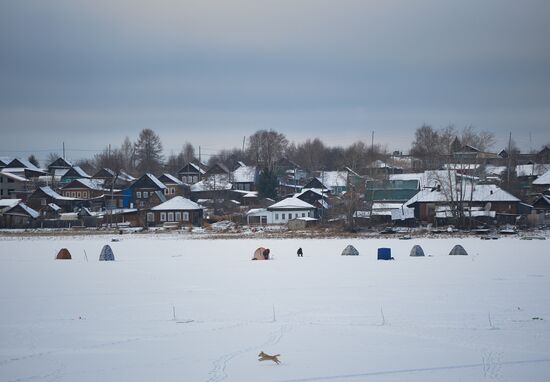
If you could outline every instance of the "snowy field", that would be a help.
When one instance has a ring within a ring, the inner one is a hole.
[[[476,239],[416,239],[407,241],[394,239],[206,240],[186,240],[176,236],[123,236],[121,242],[110,242],[111,236],[56,238],[0,238],[0,381],[12,381],[348,381],[550,381],[550,241],[522,241],[510,238],[491,241]],[[254,248],[267,245],[274,256],[274,261],[250,261]],[[111,244],[117,262],[98,262],[98,257],[103,244]],[[256,361],[259,351],[281,355],[281,365]],[[395,261],[376,261],[376,249],[381,246],[391,247]],[[54,261],[56,252],[66,246],[73,255],[73,261]],[[414,244],[420,244],[430,257],[410,258],[408,253]],[[346,244],[354,244],[361,254],[357,257],[339,256]],[[447,255],[455,243],[463,244],[470,256]],[[304,249],[304,258],[295,257],[298,246]]]

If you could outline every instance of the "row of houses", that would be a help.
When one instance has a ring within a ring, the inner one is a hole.
[[[123,171],[116,172],[104,168],[91,175],[60,157],[43,170],[21,159],[0,160],[0,181],[1,199],[20,200],[15,206],[12,201],[5,202],[0,212],[2,226],[23,226],[33,221],[59,219],[62,215],[97,217],[96,222],[125,223],[142,226],[174,224],[188,224],[201,225],[205,215],[240,214],[250,224],[287,224],[294,220],[313,221],[335,217],[336,207],[347,203],[351,196],[350,190],[361,190],[354,216],[359,220],[374,224],[381,222],[410,221],[432,222],[437,219],[445,220],[460,215],[482,221],[499,219],[509,221],[533,211],[547,213],[550,208],[550,164],[526,164],[516,166],[515,172],[519,178],[526,177],[530,186],[536,191],[535,198],[525,201],[505,191],[491,180],[491,176],[502,176],[503,169],[498,166],[484,165],[482,177],[477,167],[475,175],[468,171],[469,167],[445,167],[441,170],[416,173],[406,173],[379,160],[372,167],[382,170],[376,177],[360,174],[346,167],[339,171],[320,171],[311,176],[286,158],[277,163],[280,200],[260,199],[256,190],[259,174],[258,168],[239,162],[231,171],[221,163],[209,167],[193,162],[188,163],[176,174],[145,174],[136,179]]]

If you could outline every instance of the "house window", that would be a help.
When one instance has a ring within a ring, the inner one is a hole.
[[[166,214],[165,212],[161,212],[160,215],[160,220],[161,222],[165,222],[166,220]]]
[[[277,212],[275,215],[275,220],[278,220],[279,218],[279,216]]]
[[[285,220],[285,215],[283,212],[282,216],[282,220]]]
[[[182,215],[182,220],[185,221],[189,221],[189,213],[187,212],[183,212]]]
[[[146,199],[149,197],[149,193],[146,191],[144,191],[143,194],[143,198]]]
[[[305,213],[302,213],[302,217],[305,217]]]
[[[180,221],[182,220],[181,217],[181,212],[175,212],[175,219],[176,221]]]
[[[311,217],[311,211],[308,211],[308,217]]]
[[[175,194],[175,187],[172,187],[171,190],[171,194]]]
[[[168,195],[168,189],[165,189],[164,192],[165,195]]]
[[[148,213],[147,214],[147,222],[154,222],[154,213],[150,212]]]
[[[47,200],[45,198],[41,198],[41,206],[46,206],[47,204]]]
[[[198,182],[198,176],[192,176],[192,182],[194,183]]]
[[[81,192],[77,191],[79,192],[76,192],[77,198],[81,198]]]
[[[136,198],[139,199],[141,198],[141,192],[137,191],[139,192],[136,192]]]
[[[123,206],[123,199],[119,199],[118,203],[119,207],[119,208],[123,208],[124,204]]]
[[[82,193],[83,197],[84,198],[88,198],[88,194],[86,190],[85,192]]]
[[[145,202],[141,201],[139,202],[140,208],[144,208],[145,206]]]
[[[174,213],[172,212],[168,212],[168,220],[169,222],[173,222],[174,220]]]

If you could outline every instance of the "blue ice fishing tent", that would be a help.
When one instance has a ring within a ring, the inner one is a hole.
[[[391,248],[378,248],[378,260],[393,260],[393,258],[391,256]]]
[[[113,251],[109,245],[105,245],[102,250],[100,254],[99,261],[113,261],[115,260]]]

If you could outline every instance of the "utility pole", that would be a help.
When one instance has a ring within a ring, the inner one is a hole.
[[[245,149],[245,144],[246,136],[244,136],[243,139],[242,148],[243,153]]]
[[[62,147],[63,155],[63,159],[65,159],[65,144],[63,141],[62,145],[63,149]]]
[[[512,134],[510,130],[509,136],[508,153],[508,159],[507,178],[507,184],[509,188],[510,182],[510,176],[511,158],[511,140]]]

